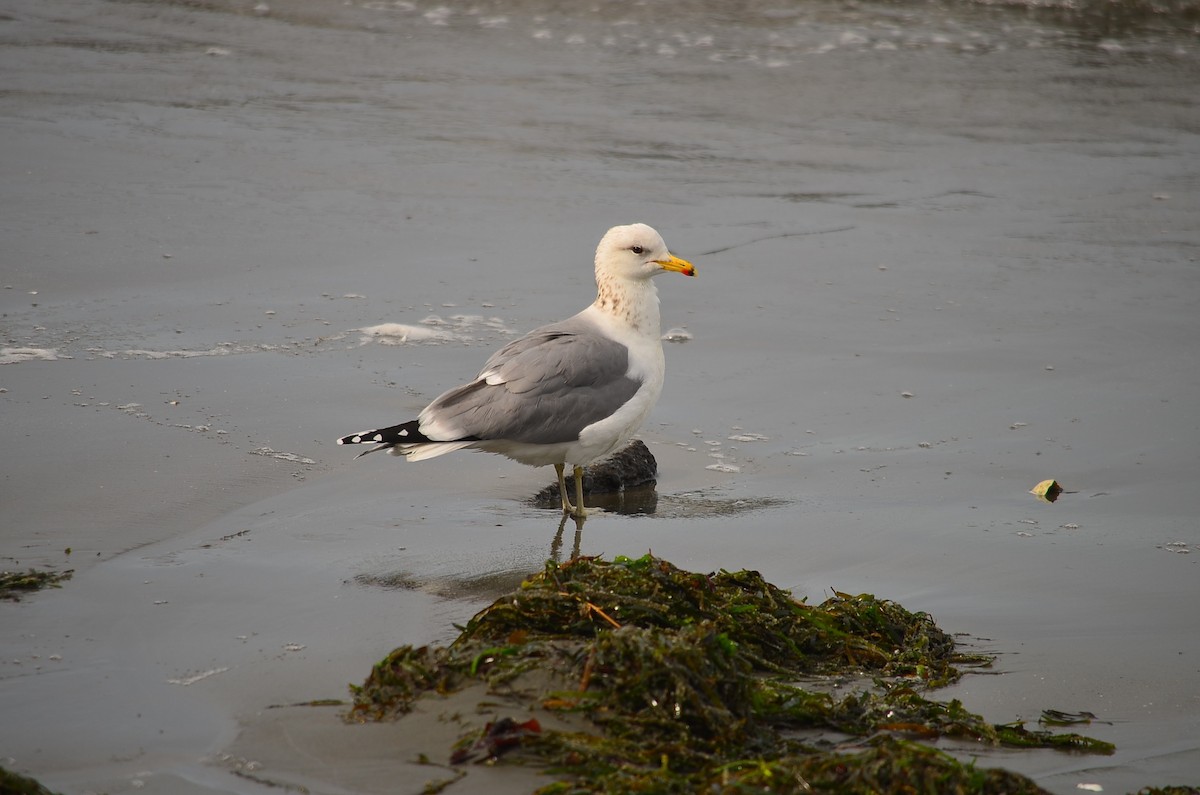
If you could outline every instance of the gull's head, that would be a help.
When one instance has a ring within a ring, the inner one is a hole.
[[[665,271],[679,272],[691,276],[696,276],[694,265],[670,253],[660,234],[647,224],[637,224],[613,227],[604,235],[597,248],[595,262],[597,277],[607,276],[633,280],[645,280]]]

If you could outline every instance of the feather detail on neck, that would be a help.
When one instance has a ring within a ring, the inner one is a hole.
[[[597,297],[593,305],[601,313],[612,318],[638,332],[658,335],[660,327],[659,297],[654,283],[649,279],[633,281],[597,274]]]

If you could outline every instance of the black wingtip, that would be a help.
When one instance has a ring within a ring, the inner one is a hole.
[[[418,420],[413,420],[401,424],[385,428],[368,430],[345,436],[337,440],[337,444],[341,445],[356,444],[375,444],[380,446],[366,452],[371,452],[392,447],[401,444],[418,444],[432,441],[419,431]]]

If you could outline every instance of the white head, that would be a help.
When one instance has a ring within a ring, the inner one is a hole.
[[[630,225],[612,227],[604,236],[597,247],[595,261],[597,280],[602,282],[606,277],[640,281],[648,279],[664,271],[672,271],[695,277],[695,269],[692,264],[671,254],[661,236],[656,230],[645,224],[638,223]]]

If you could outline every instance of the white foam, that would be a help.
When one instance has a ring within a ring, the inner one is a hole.
[[[454,339],[454,335],[450,332],[428,327],[397,323],[384,323],[373,326],[363,328],[359,330],[364,336],[364,342],[374,339],[384,344],[401,344],[406,342],[429,341],[433,340],[442,341]]]
[[[251,454],[258,455],[283,461],[308,465],[312,465],[317,464],[315,460],[298,454],[275,450],[269,447],[261,447],[250,451]]]
[[[115,358],[119,357],[153,359],[188,358],[229,355],[240,351],[231,347],[219,347],[205,350],[169,350],[159,351],[144,349],[129,349],[118,351],[105,351],[97,353],[104,358]]]
[[[0,364],[10,364],[33,360],[42,361],[55,361],[60,358],[57,349],[31,348],[14,348],[6,347],[0,349]]]
[[[502,319],[495,317],[485,317],[481,315],[453,315],[447,318],[434,314],[424,318],[416,325],[397,323],[385,323],[359,329],[361,345],[372,341],[386,345],[397,345],[413,342],[425,342],[468,341],[476,338],[481,329],[509,335],[516,333],[507,327]]]
[[[170,678],[166,681],[169,683],[183,686],[187,686],[191,685],[215,675],[223,673],[231,669],[227,666],[215,668],[189,676],[184,677]]]
[[[445,6],[439,6],[425,12],[423,16],[430,23],[437,26],[443,26],[447,25],[449,19],[452,14],[452,10]]]
[[[417,7],[415,3],[404,0],[372,0],[363,4],[363,8],[372,10],[387,11],[394,10],[408,12],[416,11]]]

